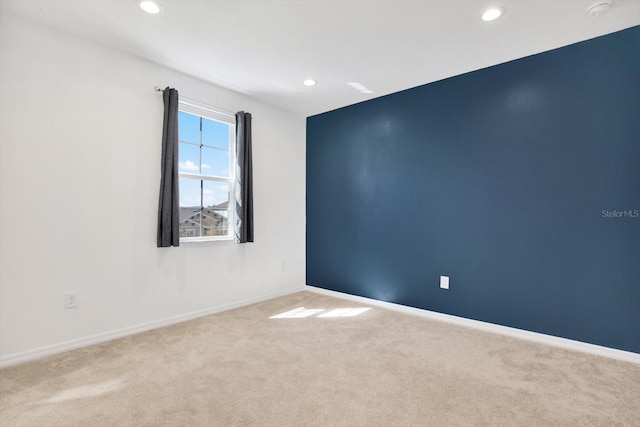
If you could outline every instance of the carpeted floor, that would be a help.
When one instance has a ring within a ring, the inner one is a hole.
[[[362,306],[310,292],[301,292],[262,303],[0,370],[0,425],[5,426],[575,426],[640,426],[640,365],[573,352],[376,308],[352,317],[319,317],[330,309]],[[298,307],[326,310],[303,318],[269,318]]]

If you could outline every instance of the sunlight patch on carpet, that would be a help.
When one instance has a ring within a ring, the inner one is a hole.
[[[45,403],[57,403],[81,398],[85,398],[98,396],[118,390],[123,384],[122,380],[116,379],[85,386],[77,387],[61,391],[49,399],[46,400]]]
[[[354,317],[359,315],[371,309],[372,308],[366,307],[359,308],[340,308],[334,309],[319,315],[317,317],[323,318],[328,317]]]
[[[304,307],[300,307],[277,315],[269,317],[272,319],[277,318],[303,318],[311,316],[320,312],[324,311],[324,309],[307,309]]]
[[[316,315],[320,318],[353,317],[357,316],[371,309],[370,307],[350,308],[339,308],[327,310],[325,309],[308,309],[304,307],[300,307],[287,311],[270,317],[270,319],[291,318],[304,318]]]

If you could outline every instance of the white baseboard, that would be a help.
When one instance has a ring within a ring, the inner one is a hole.
[[[296,287],[296,288],[257,297],[247,299],[237,302],[209,308],[127,327],[67,341],[20,352],[10,354],[0,357],[0,368],[13,365],[72,350],[131,335],[166,326],[221,312],[253,304],[304,290],[304,288]]]
[[[349,300],[363,304],[375,306],[408,314],[476,329],[549,345],[571,350],[607,357],[633,363],[640,364],[640,354],[559,337],[485,322],[401,305],[324,289],[308,285],[305,290],[333,297]]]

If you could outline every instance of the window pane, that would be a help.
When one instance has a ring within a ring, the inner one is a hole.
[[[200,148],[194,145],[182,143],[179,144],[179,172],[196,173],[200,173],[199,165],[200,161]]]
[[[203,209],[203,218],[202,222],[203,228],[203,236],[222,236],[227,235],[228,225],[228,212],[226,209],[222,210],[214,209]]]
[[[186,141],[198,144],[200,144],[200,117],[187,113],[179,111],[179,120],[178,124],[179,130],[179,141]]]
[[[212,181],[203,181],[203,198],[204,206],[202,223],[204,236],[213,236],[226,235],[228,228],[228,214],[229,196],[230,188],[228,183]]]
[[[208,119],[202,117],[202,144],[208,146],[220,148],[225,150],[229,150],[229,126],[228,124]]]
[[[202,147],[202,174],[208,175],[229,177],[229,151],[214,148]]]
[[[180,207],[194,207],[201,208],[201,181],[196,179],[185,178],[181,177],[179,180],[179,195],[180,199],[179,203]]]
[[[200,220],[201,212],[200,208],[186,208],[180,207],[180,223],[179,227],[180,233],[180,237],[197,237],[201,236],[200,232],[201,228]]]
[[[204,180],[203,183],[203,207],[215,209],[227,209],[229,198],[229,184],[225,182],[209,181]]]
[[[200,236],[201,194],[201,181],[187,178],[179,178],[179,186],[180,206],[179,221],[180,237],[196,237]]]

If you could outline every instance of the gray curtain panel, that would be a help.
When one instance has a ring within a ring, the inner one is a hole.
[[[251,113],[239,112],[236,115],[236,143],[237,163],[236,186],[236,213],[235,236],[238,243],[254,242],[253,194],[252,163],[252,143],[251,120]]]
[[[178,90],[168,87],[163,91],[164,107],[164,117],[162,141],[161,176],[158,219],[157,240],[157,247],[179,246],[179,191],[178,168],[178,150],[179,146],[178,127]]]

